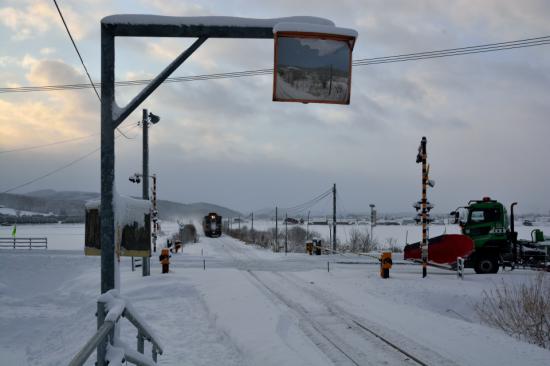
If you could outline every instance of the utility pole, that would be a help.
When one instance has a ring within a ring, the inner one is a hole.
[[[336,218],[336,184],[334,184],[333,187],[333,225],[332,246],[333,251],[336,251],[336,242],[337,244],[336,237],[336,223],[337,225]]]
[[[252,211],[251,216],[251,231],[252,237],[252,241],[255,245],[255,241],[254,224],[254,215]]]
[[[238,220],[238,236],[240,240],[242,238],[241,233],[241,218],[239,215]]]
[[[376,211],[374,210],[375,206],[374,204],[370,204],[371,212],[371,217],[370,222],[371,220],[370,231],[370,238],[372,242],[373,240],[373,228],[376,224]]]
[[[148,180],[149,174],[149,161],[148,138],[148,116],[147,109],[143,109],[142,120],[143,139],[142,164],[143,185],[142,188],[142,198],[145,200],[149,200],[149,184]],[[142,276],[150,276],[150,257],[142,257]]]
[[[285,215],[285,255],[287,254],[287,250],[288,236],[288,217],[286,212]]]
[[[309,227],[310,215],[310,211],[308,211],[307,219],[306,230],[306,241],[309,240]]]
[[[276,252],[280,251],[279,250],[278,237],[278,208],[276,205],[275,212],[275,238]]]

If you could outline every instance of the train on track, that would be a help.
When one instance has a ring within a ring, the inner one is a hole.
[[[222,216],[212,212],[205,216],[204,217],[202,223],[205,236],[214,238],[216,237],[220,237],[222,233]]]

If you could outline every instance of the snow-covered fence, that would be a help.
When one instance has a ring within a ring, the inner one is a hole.
[[[43,237],[44,238],[36,238],[4,237],[0,239],[0,248],[27,249],[47,249],[47,238]]]
[[[97,318],[98,330],[75,356],[68,365],[71,366],[81,366],[86,362],[95,349],[97,349],[97,360],[96,365],[100,366],[111,365],[109,366],[120,365],[125,361],[135,364],[135,365],[152,366],[156,365],[157,355],[163,353],[163,349],[154,333],[150,328],[136,312],[128,301],[119,295],[118,290],[111,290],[101,295],[98,299],[98,305]],[[121,341],[115,331],[115,325],[121,317],[125,317],[131,324],[135,326],[138,332],[137,339],[137,351],[133,350]],[[152,344],[152,358],[143,355],[145,339]]]

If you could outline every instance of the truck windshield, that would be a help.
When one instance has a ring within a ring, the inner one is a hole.
[[[470,218],[469,223],[480,223],[495,222],[499,221],[500,215],[500,209],[496,208],[491,208],[487,209],[478,209],[470,211]]]

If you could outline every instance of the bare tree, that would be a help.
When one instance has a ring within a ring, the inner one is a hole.
[[[384,249],[391,251],[393,253],[399,253],[403,252],[403,248],[402,247],[398,245],[398,241],[397,238],[392,237],[388,237],[385,242]]]
[[[378,243],[371,238],[369,231],[367,229],[362,230],[355,228],[350,231],[349,245],[349,250],[356,253],[361,252],[365,253],[378,249]]]
[[[527,284],[516,285],[504,282],[492,290],[483,292],[483,299],[476,307],[477,312],[482,320],[488,324],[499,329],[512,336],[535,344],[544,348],[550,349],[550,275],[541,272]]]

